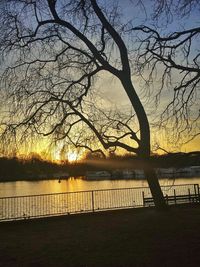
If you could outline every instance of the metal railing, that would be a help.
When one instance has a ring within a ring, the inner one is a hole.
[[[60,193],[46,194],[9,197],[0,197],[0,221],[9,220],[15,220],[24,219],[45,217],[79,213],[93,212],[107,210],[142,207],[144,206],[144,197],[151,197],[151,193],[149,187],[137,187],[131,188],[110,189],[100,190],[84,191]],[[199,196],[199,184],[189,184],[185,185],[161,186],[164,196],[176,194],[177,195],[195,194]]]

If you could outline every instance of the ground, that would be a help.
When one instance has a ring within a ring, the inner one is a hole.
[[[162,267],[166,266],[175,267],[185,267],[200,266],[200,206],[191,206],[175,207],[165,212],[159,212],[152,208],[145,208],[96,213],[90,214],[70,215],[61,217],[45,219],[27,220],[15,222],[6,222],[0,223],[0,266],[4,267],[21,266],[41,266],[92,267],[112,267],[135,266]]]

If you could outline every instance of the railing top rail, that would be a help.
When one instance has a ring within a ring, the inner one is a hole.
[[[114,191],[118,190],[133,189],[149,189],[149,187],[126,187],[128,188],[124,187],[126,188],[114,188],[102,189],[86,190],[73,191],[61,192],[49,193],[39,194],[23,195],[10,196],[0,197],[0,199],[10,198],[27,197],[45,196],[54,195],[68,194],[81,193],[99,192],[100,191]]]
[[[165,185],[161,186],[161,188],[174,187],[180,187],[193,186],[199,186],[199,184],[195,183],[193,184],[183,184],[169,185]]]
[[[61,192],[51,193],[27,195],[22,195],[10,196],[0,197],[0,199],[20,198],[37,197],[57,195],[71,194],[80,193],[86,193],[97,192],[106,191],[127,190],[131,190],[144,189],[142,190],[151,189],[147,186],[143,187],[140,186],[140,187],[115,188],[102,189],[88,190],[73,191]],[[161,186],[161,188],[177,187],[194,186],[199,186],[199,184],[195,184],[197,183],[193,184],[185,184],[173,185],[169,185]]]

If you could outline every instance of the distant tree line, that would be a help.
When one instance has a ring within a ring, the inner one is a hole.
[[[9,158],[5,157],[1,157],[0,160],[0,179],[1,181],[8,180],[17,180],[38,179],[45,173],[46,177],[51,176],[53,172],[59,171],[61,167],[60,165],[50,161],[44,160],[38,157],[34,157],[29,159],[22,159],[15,157]]]
[[[146,164],[151,164],[155,168],[164,168],[173,167],[178,168],[190,166],[196,166],[200,165],[200,151],[185,153],[171,153],[160,155],[152,155],[147,163],[140,158],[132,155],[128,154],[121,156],[115,154],[111,154],[106,160],[98,156],[88,156],[80,162],[69,163],[68,161],[63,161],[59,163],[46,160],[36,156],[27,159],[23,159],[15,157],[10,158],[4,157],[0,157],[0,181],[31,180],[49,179],[60,178],[67,178],[69,174],[69,176],[81,176],[85,175],[87,171],[96,170],[106,170],[110,171],[118,169],[144,169]]]

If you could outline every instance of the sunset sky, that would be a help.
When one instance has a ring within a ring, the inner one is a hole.
[[[171,136],[170,121],[164,131],[164,127],[160,130],[152,126],[158,121],[159,116],[168,104],[173,98],[173,90],[166,85],[161,95],[160,102],[157,108],[155,106],[155,99],[156,93],[159,89],[160,85],[160,76],[162,69],[157,70],[158,75],[155,79],[154,83],[147,89],[145,84],[142,80],[140,76],[136,75],[136,71],[133,65],[132,80],[138,94],[141,99],[148,116],[152,131],[151,140],[152,138],[152,149],[154,150],[156,144],[170,152],[177,151],[187,152],[195,150],[200,150],[200,136],[198,136],[193,140],[185,144],[176,143]],[[98,104],[106,110],[110,108],[114,110],[116,106],[120,111],[131,111],[131,107],[130,102],[122,86],[118,80],[106,72],[102,72],[96,81],[94,88],[96,95],[96,101],[102,101]],[[38,136],[24,144],[20,144],[17,148],[18,150],[18,154],[26,154],[32,152],[38,153],[45,157],[55,159],[57,160],[66,158],[71,161],[76,160],[84,156],[85,150],[81,149],[77,150],[69,145],[65,146],[61,141],[59,144],[49,146],[50,141],[50,137],[42,137]],[[143,5],[135,5],[135,1],[125,0],[119,0],[119,5],[123,14],[122,19],[124,23],[132,20],[132,25],[137,26],[143,24],[154,27],[152,20],[150,20],[153,10],[153,5],[155,1],[144,0]],[[192,14],[183,18],[177,17],[176,16],[165,26],[161,15],[159,29],[162,35],[180,30],[199,26],[199,18],[197,10],[192,10]],[[196,97],[196,101],[192,112],[195,114],[199,112],[200,99],[197,91]],[[0,104],[0,110],[3,115],[9,108],[2,97]],[[179,74],[176,72],[172,78],[174,84],[178,84],[180,80]],[[195,54],[198,50],[198,39],[192,47]],[[183,141],[186,142],[191,138],[183,133]],[[126,40],[128,46],[132,47],[131,40]],[[148,70],[143,74],[148,76]],[[197,127],[199,127],[199,121],[196,122]],[[126,151],[120,150],[120,154]],[[198,133],[198,128],[194,130]],[[159,150],[157,152],[161,153],[163,151]],[[107,1],[102,1],[106,3]]]

